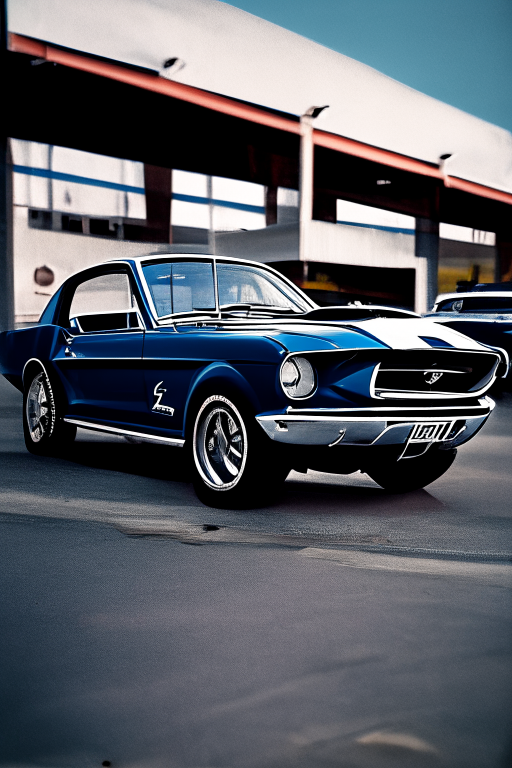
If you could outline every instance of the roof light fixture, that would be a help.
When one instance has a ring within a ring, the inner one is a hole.
[[[329,105],[325,105],[323,106],[313,106],[311,107],[307,110],[306,111],[303,116],[308,117],[315,119],[326,109],[330,106]]]
[[[177,57],[171,57],[163,62],[161,71],[160,72],[161,76],[168,78],[174,75],[182,69],[183,69],[185,65],[185,61]]]

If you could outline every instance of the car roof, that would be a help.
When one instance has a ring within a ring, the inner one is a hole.
[[[163,251],[137,256],[131,256],[127,258],[111,260],[112,262],[121,261],[131,261],[137,263],[154,260],[157,261],[163,258],[175,259],[180,258],[186,258],[190,260],[199,260],[210,259],[236,262],[240,262],[272,269],[271,265],[253,260],[236,257],[229,257],[210,253],[170,252]]]

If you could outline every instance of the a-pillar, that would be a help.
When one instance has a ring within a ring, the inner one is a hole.
[[[439,222],[430,219],[416,218],[415,254],[416,258],[415,303],[415,311],[421,314],[432,309],[438,290],[439,233]]]

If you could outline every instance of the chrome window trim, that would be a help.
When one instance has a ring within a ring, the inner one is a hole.
[[[143,292],[147,303],[150,310],[151,319],[153,324],[153,329],[159,325],[158,320],[157,321],[158,315],[151,294],[149,287],[144,274],[141,261],[137,260],[135,263],[136,268],[139,279],[143,288]]]
[[[61,287],[65,285],[68,281],[86,271],[95,269],[103,266],[114,265],[125,265],[128,269],[125,271],[121,271],[120,274],[127,274],[130,280],[130,275],[134,276],[134,265],[140,279],[140,272],[138,268],[139,265],[137,261],[131,261],[124,259],[111,259],[111,260],[78,270],[70,275],[64,282]],[[140,312],[140,307],[130,310],[137,312],[142,322],[142,330],[147,329]],[[142,298],[148,300],[144,290],[141,290]],[[150,319],[154,328],[154,323],[150,312]],[[76,288],[83,283],[79,283],[74,287]],[[96,313],[87,313],[90,314],[98,314]]]
[[[209,254],[204,254],[197,255],[197,258],[191,258],[195,254],[169,254],[164,253],[151,257],[144,257],[143,261],[167,262],[171,264],[181,261],[186,258],[190,263],[210,263],[212,266],[212,272],[214,284],[215,308],[210,311],[218,317],[214,319],[220,319],[220,314],[218,302],[218,293],[216,281],[216,276],[215,257]],[[160,317],[156,310],[147,281],[145,277],[141,258],[141,260],[136,262],[139,277],[144,287],[144,293],[152,314],[155,324],[155,328],[161,326],[163,321],[174,324],[182,318],[186,321],[194,311],[182,313],[172,313]],[[204,317],[210,317],[205,312]]]
[[[321,308],[302,291],[288,278],[267,264],[256,262],[249,260],[237,259],[233,257],[215,256],[215,261],[219,263],[238,263],[243,266],[255,266],[276,276],[291,288],[293,292],[298,293],[305,303],[311,305],[311,310]]]
[[[218,295],[217,263],[236,264],[243,266],[251,266],[273,274],[285,283],[294,293],[298,293],[312,311],[319,308],[307,295],[300,291],[292,281],[268,265],[246,260],[227,257],[220,257],[210,254],[169,254],[163,253],[139,257],[134,261],[136,270],[143,289],[144,294],[150,310],[155,327],[161,326],[163,320],[173,323],[177,313],[172,313],[165,316],[159,317],[152,299],[148,284],[145,278],[142,263],[153,261],[166,261],[173,263],[185,259],[191,262],[203,262],[212,263],[214,276],[214,286],[216,306],[212,312],[218,316],[211,319],[221,320]],[[297,318],[301,318],[302,314],[297,314]],[[186,313],[181,313],[182,317]]]
[[[178,447],[183,447],[185,440],[180,438],[170,438],[119,428],[110,427],[93,422],[86,422],[66,416],[63,420],[68,423],[73,424],[76,426],[94,431],[104,432],[114,434],[118,434],[122,436],[129,436],[138,437],[142,439],[147,439],[154,440]]]

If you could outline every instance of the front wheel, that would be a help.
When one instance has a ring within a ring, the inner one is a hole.
[[[286,476],[286,469],[275,453],[275,447],[261,429],[248,409],[241,403],[236,403],[222,395],[214,395],[207,398],[198,410],[195,420],[192,438],[194,488],[199,499],[209,506],[221,508],[247,508],[260,506],[269,499]]]
[[[433,446],[424,454],[417,457],[398,460],[387,460],[366,469],[367,474],[384,489],[396,493],[402,493],[422,488],[438,479],[450,468],[457,454],[457,449],[441,450]]]
[[[37,455],[50,455],[57,452],[73,441],[76,435],[76,427],[64,422],[58,412],[54,391],[47,375],[42,369],[32,375],[24,392],[23,415],[23,424],[25,443],[28,451]]]

